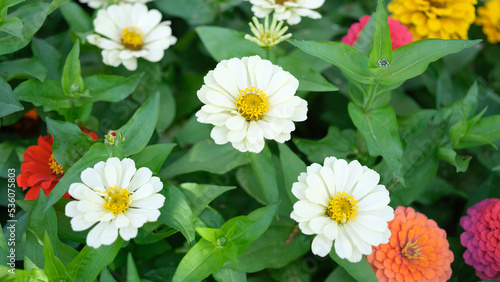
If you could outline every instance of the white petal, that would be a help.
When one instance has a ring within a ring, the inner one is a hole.
[[[346,161],[342,159],[338,159],[334,164],[334,171],[336,183],[336,191],[339,192],[345,192],[345,184],[346,184],[349,171],[348,169],[348,165]]]
[[[162,207],[166,198],[163,195],[159,194],[155,194],[147,198],[142,199],[132,202],[131,207],[139,208],[152,209],[158,209]]]
[[[150,180],[152,176],[152,172],[149,168],[145,167],[142,167],[137,170],[135,174],[131,180],[129,186],[130,187],[129,191],[134,191],[142,186]]]
[[[103,182],[102,182],[101,178],[95,169],[89,168],[84,169],[81,174],[81,179],[85,185],[86,184],[89,187],[95,190],[102,190],[104,186]]]
[[[129,218],[128,220],[127,216],[122,213],[118,213],[115,220],[113,221],[116,228],[121,228],[129,225],[130,223]]]
[[[119,231],[120,236],[126,241],[128,241],[131,239],[136,237],[138,232],[138,229],[135,227],[131,225],[128,225],[128,226],[120,228]]]
[[[150,196],[155,193],[153,187],[153,185],[149,183],[147,183],[133,193],[130,198],[133,201],[135,201],[146,198]]]
[[[313,254],[323,257],[324,257],[330,253],[332,246],[333,242],[324,236],[322,235],[317,235],[313,240],[311,248]]]
[[[312,218],[325,214],[326,210],[324,206],[319,205],[306,201],[298,201],[298,202],[294,204],[293,209],[297,215],[303,218]]]
[[[353,247],[352,246],[350,241],[346,236],[345,230],[341,228],[335,241],[335,250],[337,254],[340,258],[347,258],[351,256]]]
[[[323,234],[323,230],[327,224],[331,223],[332,221],[329,217],[323,216],[317,216],[319,217],[312,218],[309,223],[309,227],[313,230],[314,233],[319,234]]]
[[[367,194],[371,192],[377,185],[378,184],[380,179],[380,175],[376,172],[373,170],[369,170],[364,172],[361,176],[354,189],[352,194],[354,198],[359,199],[363,197]]]

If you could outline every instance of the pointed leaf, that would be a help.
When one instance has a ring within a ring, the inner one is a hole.
[[[335,252],[333,247],[330,253],[330,256],[333,260],[347,271],[347,273],[358,281],[378,281],[377,277],[376,277],[375,273],[365,257],[363,255],[361,261],[357,263],[353,263],[345,259],[341,259]]]
[[[375,25],[374,27],[375,31],[374,35],[373,48],[370,54],[369,59],[369,67],[375,68],[379,66],[379,61],[384,59],[388,61],[389,65],[392,61],[392,54],[391,37],[388,24],[387,15],[385,4],[383,0],[378,0],[377,8],[375,14]]]
[[[76,96],[84,91],[84,85],[83,80],[81,74],[81,69],[79,57],[80,51],[80,44],[78,39],[76,41],[68,55],[64,64],[62,78],[61,83],[64,93],[69,96]]]
[[[137,167],[147,167],[153,171],[154,173],[158,173],[163,164],[166,159],[170,154],[172,150],[177,144],[155,144],[146,147],[140,152],[130,157],[135,161]]]
[[[54,281],[58,281],[66,279],[68,275],[67,274],[64,264],[61,262],[59,258],[55,256],[54,251],[50,237],[47,232],[45,232],[43,253],[45,258],[45,263],[44,270],[47,275],[50,279]]]
[[[198,216],[208,205],[211,202],[220,195],[225,192],[237,188],[234,186],[224,186],[210,185],[191,183],[184,183],[180,185],[181,189],[180,189],[185,196],[193,210],[194,215]]]
[[[16,96],[13,92],[10,85],[1,77],[0,78],[0,118],[10,114],[16,112],[23,110],[24,108],[19,102]]]
[[[266,203],[270,203],[278,201],[279,197],[279,192],[276,173],[276,169],[272,162],[271,157],[271,153],[267,145],[263,149],[260,153],[248,153],[248,154],[252,168],[252,170],[256,176],[263,194],[266,200]]]

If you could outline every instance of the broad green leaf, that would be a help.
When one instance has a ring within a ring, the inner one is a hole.
[[[174,2],[166,0],[161,0],[159,1],[155,1],[154,3],[159,10],[169,15],[180,17],[187,21],[191,25],[207,24],[213,21],[216,15],[216,11],[209,5],[212,3],[201,0],[190,0],[178,1]],[[217,3],[217,7],[221,5],[221,3]]]
[[[23,25],[22,20],[16,17],[12,17],[4,21],[0,21],[0,32],[4,32],[14,36],[21,40],[23,40],[23,33],[22,35]]]
[[[26,58],[8,61],[0,63],[0,76],[3,76],[6,81],[13,79],[22,79],[34,77],[40,81],[44,81],[47,75],[47,71],[44,67],[36,57],[32,58]]]
[[[127,264],[126,281],[141,281],[141,279],[138,272],[133,258],[132,253],[129,252],[127,256]]]
[[[163,182],[164,186],[160,193],[166,197],[165,202],[163,206],[160,210],[161,214],[157,220],[180,231],[190,244],[194,243],[195,237],[195,233],[194,224],[195,216],[184,194],[175,186],[169,183]]]
[[[277,65],[282,67],[285,70],[289,72],[295,77],[299,80],[299,86],[297,91],[326,92],[332,91],[336,91],[339,89],[335,86],[329,82],[317,71],[312,68],[307,62],[300,59],[289,56],[282,56],[277,59]]]
[[[115,258],[124,242],[122,238],[118,236],[117,240],[110,245],[103,245],[96,249],[86,245],[80,252],[68,265],[66,269],[69,276],[70,281],[80,282],[81,281],[94,281],[101,271],[104,266],[110,264]]]
[[[248,249],[238,257],[238,265],[229,262],[224,266],[241,271],[253,273],[269,268],[281,268],[294,261],[299,258],[310,250],[312,237],[302,234],[295,221],[281,216],[279,220],[275,220],[263,234],[256,240],[252,243]]]
[[[456,153],[452,148],[445,147],[441,147],[439,150],[439,155],[440,159],[446,161],[456,167],[456,171],[459,172],[463,172],[467,171],[469,164],[470,161],[472,157],[470,156],[461,156]]]
[[[389,64],[392,62],[392,54],[391,37],[388,24],[387,18],[387,14],[384,1],[382,0],[378,0],[377,8],[375,13],[373,49],[372,50],[369,57],[369,66],[372,68],[378,68],[380,60],[387,60]]]
[[[267,58],[264,50],[257,45],[245,39],[244,38],[244,33],[233,30],[228,28],[211,26],[202,26],[195,29],[207,50],[217,62],[233,58],[241,58],[247,56],[259,55],[262,58]],[[229,42],[230,42],[231,48],[227,48]]]
[[[3,117],[12,113],[23,110],[24,108],[19,102],[10,85],[1,77],[0,78],[0,117]]]
[[[62,76],[63,60],[60,50],[59,50],[47,41],[36,37],[32,39],[31,46],[34,56],[38,61],[40,61],[47,71],[47,78],[53,80],[60,81]]]
[[[210,242],[215,245],[219,244],[220,245],[221,244],[221,240],[225,235],[225,234],[222,230],[213,228],[199,227],[200,228],[196,228],[196,232],[204,239]]]
[[[228,268],[224,267],[213,273],[212,274],[213,277],[215,281],[220,282],[246,282],[247,280],[247,276],[245,272],[238,271]]]
[[[417,199],[425,190],[435,176],[439,165],[439,148],[446,131],[444,125],[438,126],[430,126],[420,134],[411,136],[407,140],[407,146],[404,151],[403,158],[403,167],[406,183],[405,187],[399,183],[388,186],[390,193],[391,200],[390,205],[395,208],[400,205],[407,206]]]
[[[65,96],[59,81],[50,80],[46,80],[42,82],[32,79],[23,82],[14,89],[14,92],[20,100],[26,101],[32,103],[36,106],[42,106],[44,111],[56,111],[60,113],[72,107],[70,100]]]
[[[193,246],[183,258],[176,269],[172,282],[185,281],[200,281],[207,277],[222,267],[224,263],[229,259],[224,252],[223,249],[204,239],[202,239]]]
[[[118,131],[122,132],[125,139],[123,149],[125,156],[129,156],[140,152],[148,143],[155,129],[156,123],[159,113],[159,95],[157,92],[156,94],[147,99],[142,106],[138,109],[127,123],[118,130]]]
[[[158,173],[162,165],[165,160],[169,155],[172,150],[177,144],[155,144],[146,147],[140,152],[130,157],[135,161],[136,167],[147,167],[153,171],[154,173]]]
[[[462,190],[457,189],[456,187],[448,182],[444,179],[436,176],[431,182],[423,193],[417,198],[416,203],[428,206],[432,206],[434,205],[443,198],[452,197],[460,198],[461,199],[466,200],[470,197],[467,193]]]
[[[369,20],[360,32],[358,36],[360,37],[356,40],[356,41],[353,47],[358,50],[363,54],[368,57],[369,57],[371,52],[372,52],[373,48],[375,29],[375,17],[372,15]]]
[[[53,120],[47,117],[46,120],[48,131],[55,138],[52,147],[52,152],[57,163],[63,167],[65,172],[89,150],[93,143],[90,136],[82,132],[80,128],[73,123]]]
[[[234,148],[230,144],[218,145],[210,140],[198,142],[184,155],[172,163],[169,164],[160,171],[160,176],[166,179],[169,179],[179,175],[196,171],[205,171],[218,174],[223,174],[237,167],[245,164],[249,162],[247,156]]]
[[[59,258],[63,262],[69,262],[77,255],[77,251],[69,246],[64,244],[59,241],[57,233],[58,225],[54,208],[50,207],[46,210],[47,198],[41,188],[39,195],[30,217],[27,234],[25,256],[25,269],[30,270],[34,268],[38,268],[43,269],[45,265],[44,249],[43,244],[45,234],[47,233],[54,247],[54,255]]]
[[[335,251],[333,247],[330,253],[330,257],[340,266],[346,270],[349,275],[358,281],[376,282],[378,280],[372,268],[365,257],[363,255],[361,261],[357,263],[353,263],[345,259],[340,258]]]
[[[20,3],[24,2],[26,0],[2,0],[4,1],[0,2],[0,22],[4,20],[6,18],[7,14],[7,8],[11,7]]]
[[[13,255],[10,251],[10,249],[7,244],[6,238],[3,231],[1,223],[0,225],[0,256],[1,254],[0,261],[0,265],[5,266],[3,265],[7,265],[10,266],[10,262],[11,256],[15,256],[15,251]],[[6,226],[10,226],[9,222],[6,222]],[[12,230],[16,228],[15,227],[13,227],[8,230]],[[10,243],[11,245],[14,243]]]
[[[298,182],[298,177],[302,172],[306,172],[307,165],[285,144],[278,144],[280,155],[279,154],[282,169],[284,178],[284,186],[291,203],[295,203],[298,199],[291,193],[293,183]]]
[[[99,276],[99,282],[116,282],[116,281],[106,266],[104,266]]]
[[[311,140],[299,138],[294,138],[293,142],[301,152],[305,154],[310,162],[322,163],[326,157],[334,156],[338,158],[346,159],[348,155],[353,153],[356,148],[356,135],[354,131],[350,129],[346,129],[341,131],[336,127],[332,126],[328,128],[328,132],[326,136],[319,140]]]
[[[221,186],[204,184],[188,183],[184,183],[180,185],[180,189],[185,196],[189,203],[195,216],[198,216],[208,205],[211,202],[217,197],[225,192],[237,188],[234,186]]]
[[[325,280],[324,282],[334,282],[338,281],[349,282],[354,282],[358,281],[350,276],[346,270],[342,267],[341,266],[337,266],[328,276]]]
[[[239,184],[244,191],[251,197],[264,206],[267,202],[267,199],[263,189],[261,189],[259,182],[250,165],[246,165],[239,167],[236,171],[236,179]]]
[[[279,199],[279,192],[276,171],[276,169],[272,162],[272,155],[267,144],[260,153],[254,153],[248,152],[247,154],[250,160],[251,167],[253,172],[256,176],[265,199],[267,204],[278,201]]]
[[[79,57],[80,51],[80,43],[77,39],[67,57],[63,68],[63,72],[61,82],[62,88],[64,92],[67,96],[74,97],[84,92],[84,84],[83,79],[81,75],[81,69]]]
[[[156,131],[163,132],[173,123],[176,113],[176,101],[171,87],[164,83],[158,87],[160,95],[160,111],[161,115],[159,115],[156,127]]]
[[[54,188],[50,193],[45,209],[47,209],[53,205],[69,190],[69,186],[73,183],[80,182],[81,184],[81,172],[85,169],[94,166],[97,162],[101,161],[105,161],[109,158],[110,154],[109,150],[103,143],[97,143],[91,146],[90,150],[75,163],[67,170]]]
[[[423,73],[427,68],[429,64],[449,54],[455,53],[479,43],[482,40],[456,40],[452,39],[448,40],[440,39],[423,39],[412,42],[394,50],[393,53],[393,60],[391,64],[391,69],[392,75],[389,77],[381,79],[379,83],[386,85],[395,84],[417,76]]]
[[[241,216],[235,217],[227,221],[220,229],[225,232],[227,240],[234,243],[240,255],[247,250],[249,246],[267,230],[272,221],[280,202],[276,202],[262,208],[260,208],[252,212],[247,216]]]
[[[178,143],[183,144],[194,144],[200,142],[205,141],[210,138],[210,133],[214,125],[201,123],[197,121],[197,117],[193,114],[187,121],[176,135],[175,138]],[[219,146],[218,144],[213,146]],[[223,145],[226,146],[228,145]]]
[[[57,281],[63,280],[67,278],[67,273],[64,265],[59,258],[55,256],[53,246],[50,237],[47,232],[45,232],[44,241],[43,254],[45,258],[45,263],[44,270],[50,280]]]
[[[90,17],[88,14],[81,6],[74,2],[67,2],[60,6],[60,10],[64,18],[69,25],[72,30],[79,32],[84,32],[91,31],[93,28],[92,22]]]
[[[472,119],[476,112],[478,101],[478,94],[479,94],[477,81],[475,81],[468,91],[466,95],[463,99],[452,104],[439,109],[435,117],[433,123],[438,124],[448,120],[450,126],[455,124],[460,121],[460,120],[465,112],[467,119]]]
[[[381,155],[387,163],[392,174],[398,181],[405,185],[405,180],[403,176],[403,165],[402,161],[403,151],[397,130],[398,126],[397,125],[396,116],[393,109],[388,106],[371,110],[367,113],[365,113],[357,106],[350,102],[348,108],[350,117],[355,125],[360,131],[367,143],[368,149],[371,156],[377,156]]]
[[[423,109],[416,112],[412,114],[405,116],[397,116],[398,122],[398,129],[401,139],[405,139],[409,135],[417,134],[421,132],[428,126],[430,121],[436,114],[436,110],[427,109]]]
[[[493,116],[488,116],[481,119],[475,124],[471,128],[468,132],[460,141],[456,148],[459,149],[469,148],[488,144],[492,145],[495,142],[500,139],[500,115],[491,115]]]
[[[368,68],[368,58],[354,48],[346,44],[338,42],[328,42],[304,41],[288,40],[288,42],[306,52],[340,68],[347,76],[358,82],[366,84],[370,84],[374,82],[374,78]]]
[[[89,90],[90,95],[93,96],[88,100],[93,101],[102,101],[115,102],[120,101],[126,98],[134,91],[141,80],[143,76],[143,73],[139,73],[128,77],[109,75],[97,74],[92,76],[86,77],[83,80],[86,90]]]
[[[49,282],[49,279],[45,273],[42,269],[34,269],[30,270],[16,269],[13,270],[9,267],[4,265],[0,265],[0,280],[5,282],[16,281],[40,281]]]

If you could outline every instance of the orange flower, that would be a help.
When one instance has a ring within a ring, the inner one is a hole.
[[[394,219],[388,224],[391,231],[391,237],[388,243],[373,247],[373,252],[367,258],[375,272],[379,281],[447,281],[451,276],[452,271],[450,266],[454,259],[453,253],[449,249],[449,244],[446,238],[446,232],[438,227],[436,222],[417,212],[412,208],[407,208],[400,206],[395,211]]]
[[[37,199],[41,188],[45,193],[48,196],[64,174],[63,168],[56,162],[52,153],[52,149],[53,140],[52,136],[40,136],[38,139],[38,145],[29,146],[23,156],[23,162],[21,166],[21,174],[18,175],[17,180],[18,185],[23,188],[23,191],[29,189],[25,196],[25,200]],[[91,131],[83,132],[92,137],[92,140],[97,140],[97,135]],[[67,192],[62,198],[70,198],[70,196]]]

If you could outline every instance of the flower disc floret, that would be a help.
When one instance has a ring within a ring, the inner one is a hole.
[[[295,128],[294,122],[306,120],[307,102],[299,97],[294,95],[298,87],[298,80],[279,66],[273,65],[270,61],[262,59],[258,56],[239,58],[221,61],[214,70],[209,72],[204,78],[205,83],[197,93],[198,97],[204,105],[196,114],[197,120],[202,123],[214,124],[211,135],[216,144],[232,143],[233,147],[243,152],[248,151],[258,153],[263,149],[266,138],[282,143],[292,138],[290,134]]]
[[[316,235],[313,240],[311,249],[313,253],[323,257],[329,254],[333,245],[338,256],[353,262],[357,262],[361,260],[363,254],[370,254],[373,246],[388,242],[390,235],[387,223],[394,217],[393,210],[388,204],[390,200],[389,193],[385,187],[379,184],[380,174],[362,165],[357,161],[348,162],[344,160],[330,157],[325,159],[323,166],[316,163],[309,166],[306,172],[299,174],[298,181],[292,185],[292,193],[300,200],[294,204],[291,218],[298,222],[298,225],[303,234]]]
[[[164,54],[164,50],[168,49],[172,45],[176,43],[177,39],[173,36],[169,21],[161,22],[163,16],[159,11],[154,9],[148,10],[147,6],[141,3],[133,4],[124,4],[112,5],[97,12],[97,16],[93,22],[94,29],[97,34],[92,34],[87,36],[88,42],[102,49],[103,64],[110,65],[116,67],[122,64],[129,70],[135,70],[137,67],[137,58],[143,58],[152,62],[157,62],[161,60]]]
[[[460,219],[460,224],[465,230],[460,237],[461,244],[467,249],[463,255],[466,264],[473,266],[478,277],[483,280],[489,280],[500,279],[500,199],[496,198],[486,199],[474,205],[467,210],[467,214]]]
[[[485,2],[484,6],[478,7],[477,10],[477,17],[476,24],[482,27],[482,31],[487,37],[488,42],[492,43],[492,44],[500,42],[500,0],[491,0]]]
[[[408,27],[408,30],[412,33],[414,41],[426,38],[457,39],[467,39],[469,27],[475,20],[475,4],[477,4],[477,0],[394,0],[388,4],[387,8],[392,17]]]
[[[374,270],[379,281],[446,281],[452,276],[451,264],[454,259],[453,252],[450,251],[448,242],[446,238],[446,233],[443,229],[439,228],[435,221],[427,218],[424,214],[417,212],[412,208],[399,206],[395,211],[393,220],[389,222],[389,228],[391,232],[391,236],[389,242],[373,247],[373,252],[366,257]]]
[[[252,5],[252,10],[257,18],[263,18],[273,12],[278,21],[282,21],[286,20],[289,25],[294,25],[300,23],[302,17],[308,17],[313,19],[317,19],[321,18],[321,14],[313,10],[322,6],[325,0],[249,0]]]
[[[160,215],[159,209],[164,205],[165,197],[158,193],[164,186],[158,177],[152,176],[151,170],[145,167],[136,169],[134,161],[128,158],[121,160],[113,157],[105,161],[98,162],[93,168],[88,168],[82,171],[81,176],[82,183],[72,183],[69,188],[69,194],[77,200],[67,203],[65,210],[66,216],[71,217],[71,226],[74,231],[82,231],[92,227],[87,236],[87,245],[96,248],[102,245],[110,245],[117,239],[118,235],[127,241],[137,236],[138,229],[148,222],[156,221]]]

